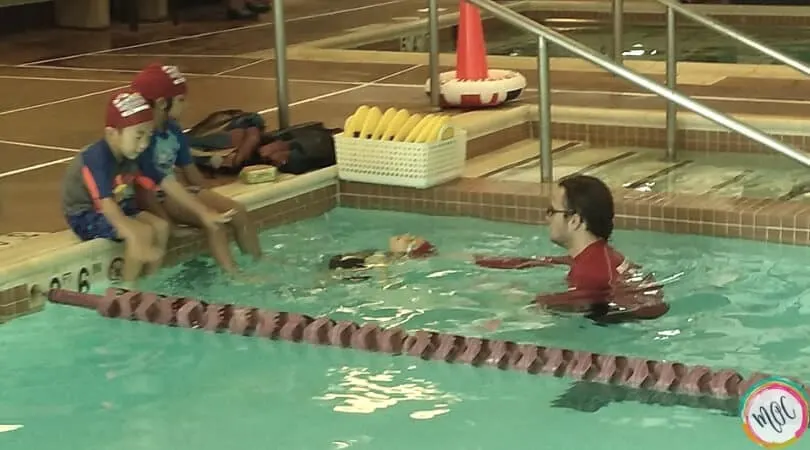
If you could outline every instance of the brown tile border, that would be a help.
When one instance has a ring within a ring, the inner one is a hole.
[[[614,191],[616,206],[616,227],[620,228],[737,238],[800,245],[810,245],[810,204],[766,199],[737,199],[677,194],[659,194],[619,189]],[[533,224],[545,223],[543,210],[549,203],[550,186],[538,183],[464,178],[433,188],[423,190],[348,182],[341,182],[339,205],[367,209],[395,210],[422,214],[477,217],[489,220]]]
[[[260,228],[264,229],[321,215],[335,207],[337,203],[337,185],[331,185],[272,204],[250,212],[252,218]],[[45,301],[44,292],[32,292],[32,286],[22,284],[0,292],[0,323],[7,321],[20,316],[40,311],[44,306]],[[181,238],[175,238],[170,241],[165,265],[173,265],[206,251],[206,244],[204,238],[199,234]]]
[[[28,287],[25,285],[18,285],[6,290],[0,291],[0,324],[13,318],[34,312],[30,306]]]
[[[554,122],[552,126],[552,139],[584,141],[595,147],[606,146],[631,146],[653,148],[666,148],[666,130],[662,128],[632,127],[609,125],[566,123],[560,123]],[[687,130],[677,131],[678,148],[689,151],[722,152],[775,154],[772,150],[738,133],[726,131]],[[810,149],[810,136],[770,134],[775,138],[788,145],[798,148]],[[536,129],[538,122],[532,122],[532,129]]]

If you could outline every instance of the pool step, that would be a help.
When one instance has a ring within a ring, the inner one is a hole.
[[[557,150],[553,156],[553,176],[557,179],[576,173],[585,173],[632,156],[634,152],[629,152],[625,150],[607,149],[592,149],[585,143],[578,144],[564,149]],[[517,181],[537,181],[540,170],[540,159],[536,156],[530,160],[514,166],[506,170],[491,174],[492,178]]]
[[[664,155],[662,151],[651,151],[647,149],[636,148],[622,149],[631,152],[631,156],[615,163],[607,164],[586,173],[598,177],[610,185],[621,186],[630,189],[637,189],[648,190],[650,186],[661,180],[671,177],[675,171],[686,168],[693,163],[690,159],[685,159],[675,162],[663,160]]]
[[[622,147],[592,148],[586,143],[576,143],[568,147],[554,152],[554,179],[577,173],[598,176],[611,186],[653,192],[669,192],[696,195],[714,195],[724,197],[779,198],[786,200],[810,201],[810,193],[791,192],[798,182],[810,180],[804,169],[768,155],[740,154],[731,155],[682,152],[676,162],[664,160],[664,151],[657,149]],[[533,182],[539,181],[540,164],[537,155],[536,141],[532,139],[503,150],[498,169],[478,168],[477,174],[498,179]]]
[[[533,161],[539,161],[539,145],[536,138],[522,140],[474,158],[467,161],[463,176],[472,178],[489,177]],[[556,155],[564,151],[568,151],[584,144],[575,141],[561,140],[552,140],[552,153]],[[539,175],[539,168],[533,173],[536,179]]]

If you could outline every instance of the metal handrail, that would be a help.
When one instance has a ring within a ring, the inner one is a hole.
[[[615,63],[588,47],[532,20],[491,0],[466,0],[502,20],[528,33],[533,34],[538,37],[539,117],[541,160],[550,164],[542,164],[542,181],[551,181],[553,177],[550,165],[551,158],[550,131],[551,126],[550,109],[549,59],[547,49],[546,40],[558,45],[568,51],[638,86],[654,93],[717,124],[739,133],[776,151],[810,168],[810,156],[777,140],[758,129],[736,120],[731,117],[666,87],[630,69]],[[431,65],[431,78],[438,78],[438,65]],[[437,32],[437,27],[431,26],[431,32]],[[432,47],[430,51],[439,51]]]
[[[686,7],[676,1],[668,0],[655,0],[659,3],[702,25],[707,27],[777,60],[806,75],[810,75],[810,66],[794,59],[736,30],[727,26],[716,20],[706,15],[697,12],[688,7]]]
[[[666,7],[666,86],[670,89],[675,90],[677,86],[677,53],[676,12],[715,31],[777,60],[805,75],[810,75],[810,67],[742,33],[688,7],[681,4],[676,0],[654,0]],[[623,6],[624,0],[613,0],[611,11],[613,18],[613,61],[620,65],[623,61]],[[668,102],[666,110],[667,154],[670,159],[675,159],[677,144],[676,140],[677,132],[677,110],[672,102]]]

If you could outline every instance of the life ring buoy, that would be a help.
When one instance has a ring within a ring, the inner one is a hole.
[[[456,71],[442,72],[439,77],[441,89],[440,96],[441,106],[446,107],[475,108],[491,107],[500,105],[518,98],[526,87],[527,83],[523,75],[515,71],[498,69],[489,69],[488,78],[483,80],[462,80],[457,78]],[[430,78],[425,83],[426,94],[430,96]]]

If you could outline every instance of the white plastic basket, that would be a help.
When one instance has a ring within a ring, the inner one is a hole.
[[[466,159],[466,131],[455,127],[453,138],[432,143],[410,143],[356,138],[342,134],[335,135],[336,155],[339,178],[343,180],[377,184],[417,188],[428,188],[460,177],[463,171]]]

